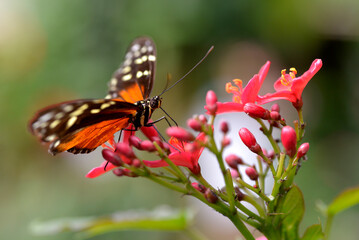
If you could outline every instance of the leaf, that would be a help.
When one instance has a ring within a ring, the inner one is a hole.
[[[43,222],[34,222],[30,227],[33,233],[39,235],[52,235],[64,232],[79,232],[81,237],[91,237],[109,232],[134,229],[139,230],[159,230],[168,231],[183,230],[188,228],[193,217],[190,211],[176,211],[172,209],[161,207],[151,211],[131,211],[121,212],[106,216],[98,217],[72,218],[66,218]]]
[[[315,224],[309,227],[308,227],[306,231],[301,239],[302,240],[316,240],[323,239],[324,235],[322,231],[322,226],[319,224]]]
[[[281,227],[283,234],[284,232],[285,239],[298,239],[298,228],[304,214],[304,202],[302,193],[298,187],[294,185],[288,192],[285,197],[279,209],[278,213],[282,213],[281,218]]]
[[[334,215],[351,207],[359,203],[359,186],[354,188],[348,189],[343,192],[337,196],[329,206],[327,211],[328,215]]]

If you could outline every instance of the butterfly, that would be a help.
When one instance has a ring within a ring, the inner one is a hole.
[[[30,132],[37,137],[41,142],[49,145],[49,152],[54,155],[61,152],[67,151],[75,154],[84,153],[88,153],[94,150],[99,146],[108,141],[117,132],[128,127],[130,123],[134,126],[134,130],[150,125],[149,121],[154,110],[161,107],[162,99],[160,96],[149,97],[152,89],[155,75],[156,59],[156,48],[154,43],[149,37],[141,37],[134,40],[130,45],[126,53],[124,61],[121,65],[114,73],[109,83],[109,88],[108,95],[102,99],[81,99],[64,102],[48,106],[38,111],[29,123]]]

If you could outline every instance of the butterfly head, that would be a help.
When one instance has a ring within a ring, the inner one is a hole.
[[[150,101],[150,105],[151,109],[156,109],[161,107],[162,99],[162,97],[156,96],[155,96],[151,98]]]

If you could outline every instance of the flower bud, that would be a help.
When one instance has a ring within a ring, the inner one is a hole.
[[[102,151],[102,155],[105,160],[111,163],[116,166],[120,166],[124,164],[123,163],[120,156],[114,152],[108,149],[103,149]]]
[[[243,200],[245,196],[240,190],[238,187],[235,187],[234,190],[235,190],[236,198],[237,201],[242,201]]]
[[[239,172],[235,169],[230,169],[230,173],[233,179],[239,178]]]
[[[274,112],[278,112],[279,114],[280,110],[280,106],[277,104],[273,104],[271,108],[271,111]]]
[[[152,152],[156,151],[156,149],[154,145],[151,141],[147,140],[145,140],[141,142],[140,147],[141,149],[145,151]]]
[[[206,189],[203,185],[196,182],[193,182],[192,185],[195,189],[202,193],[203,193],[207,190]]]
[[[119,153],[130,159],[136,158],[135,157],[135,155],[132,149],[127,143],[121,142],[119,143],[117,143],[115,152]]]
[[[245,172],[248,177],[252,180],[257,180],[259,175],[258,174],[256,170],[252,167],[247,167],[249,168],[246,168]]]
[[[243,159],[238,156],[234,154],[232,154],[228,155],[225,159],[226,162],[231,168],[236,169],[238,168],[237,164],[243,164]]]
[[[196,131],[201,131],[202,129],[202,125],[200,121],[200,120],[193,118],[189,119],[188,118],[187,124],[189,127]]]
[[[270,113],[270,118],[273,120],[279,121],[281,118],[281,114],[280,116],[279,112],[273,111],[271,112]]]
[[[241,128],[239,131],[239,135],[244,144],[253,152],[258,154],[259,153],[262,151],[261,148],[257,142],[253,134],[246,128]]]
[[[268,119],[269,119],[270,115],[270,112],[262,107],[253,103],[246,103],[243,108],[245,113],[246,113],[250,116],[255,118]]]
[[[302,158],[307,153],[309,149],[309,143],[304,143],[298,148],[297,157],[298,159]]]
[[[286,126],[282,128],[281,137],[282,143],[286,151],[287,155],[288,155],[291,157],[295,156],[296,150],[297,139],[295,130],[291,127],[290,126]]]
[[[207,92],[206,99],[206,104],[205,108],[208,110],[209,114],[214,115],[216,114],[217,108],[217,97],[214,91],[211,90]]]
[[[181,141],[193,141],[195,138],[191,133],[184,129],[180,127],[171,127],[166,130],[167,135],[171,137],[174,137]]]
[[[132,166],[136,167],[137,168],[141,167],[142,164],[140,160],[138,159],[134,159],[132,162]]]
[[[129,137],[129,143],[132,147],[133,146],[138,149],[140,148],[141,139],[134,135],[133,135]]]
[[[221,131],[225,134],[228,133],[229,129],[229,127],[227,121],[221,121],[220,123],[220,127]]]
[[[214,91],[210,90],[207,92],[206,99],[206,105],[213,105],[217,103],[217,97]]]
[[[226,146],[230,145],[231,141],[231,139],[226,136],[224,136],[221,142],[222,147],[226,147]]]
[[[206,189],[205,193],[204,194],[205,198],[209,201],[208,202],[212,203],[216,203],[218,200],[218,196],[210,189]]]
[[[208,121],[205,115],[202,114],[198,116],[198,118],[203,124],[207,124],[207,120]]]
[[[128,169],[117,168],[113,170],[113,173],[117,176],[121,177],[122,176],[127,176]]]
[[[275,155],[275,154],[274,150],[269,150],[267,154],[266,153],[267,158],[271,160],[274,159]]]

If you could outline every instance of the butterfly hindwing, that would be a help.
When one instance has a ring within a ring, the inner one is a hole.
[[[118,70],[114,73],[109,85],[109,93],[106,98],[118,98],[124,101],[133,103],[144,99],[148,98],[151,92],[155,75],[156,55],[156,48],[154,43],[149,37],[142,37],[134,40],[129,47],[124,61]]]
[[[36,136],[43,142],[50,143],[49,151],[53,154],[60,152],[67,151],[75,153],[81,153],[90,152],[113,136],[113,134],[122,129],[128,126],[129,120],[133,118],[140,109],[137,105],[127,102],[111,99],[99,99],[97,100],[77,100],[56,104],[40,110],[30,122],[29,126],[32,133]]]

